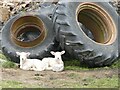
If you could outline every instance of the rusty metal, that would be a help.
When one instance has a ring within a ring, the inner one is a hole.
[[[76,20],[81,23],[85,25],[92,33],[94,37],[95,40],[93,40],[97,43],[102,44],[108,44],[106,45],[113,43],[115,40],[117,36],[116,32],[117,34],[117,31],[115,25],[110,15],[101,7],[93,3],[89,3],[85,2],[87,3],[83,3],[79,5],[76,12],[77,14]]]
[[[27,15],[29,16],[25,16],[21,17],[14,21],[12,25],[10,31],[11,29],[11,38],[13,42],[14,43],[19,46],[23,47],[27,47],[25,48],[29,47],[33,47],[41,43],[42,43],[42,42],[44,39],[46,35],[46,29],[44,25],[44,24],[41,19],[35,16],[33,16]],[[34,40],[24,41],[23,41],[17,38],[22,34],[20,33],[24,33],[28,31],[33,31],[34,32],[38,31],[38,29],[40,33],[38,37],[37,36]],[[32,28],[34,29],[29,29]]]

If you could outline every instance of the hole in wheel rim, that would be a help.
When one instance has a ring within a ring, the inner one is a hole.
[[[41,19],[35,16],[32,16],[28,15],[30,16],[25,16],[21,17],[14,21],[11,27],[11,38],[14,43],[19,46],[24,47],[32,47],[37,45],[43,41],[45,37],[45,33],[46,35],[45,31],[46,31],[44,24]]]
[[[19,27],[21,28],[16,31],[19,31],[15,34],[17,35],[16,38],[21,41],[26,42],[34,41],[36,39],[40,36],[41,32],[39,29],[41,29],[35,25],[25,25],[21,27]]]
[[[107,12],[100,7],[93,3],[83,3],[79,5],[77,9],[77,20],[78,24],[81,23],[87,28],[85,33],[84,29],[83,32],[91,39],[97,43],[102,44],[108,44],[106,45],[113,43],[116,37],[116,28],[114,23],[112,19]],[[86,34],[86,32],[91,33],[91,36],[90,34]],[[94,36],[93,37],[93,38],[90,37]]]

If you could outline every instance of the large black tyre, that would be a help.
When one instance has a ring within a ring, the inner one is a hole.
[[[31,53],[30,58],[37,58],[41,59],[46,56],[50,56],[50,51],[55,49],[56,46],[57,48],[56,44],[54,44],[55,31],[53,29],[53,25],[51,20],[48,15],[43,15],[39,10],[38,12],[34,12],[22,13],[15,16],[10,19],[5,25],[2,30],[2,52],[11,60],[18,63],[19,62],[19,58],[17,57],[16,52],[29,52]],[[48,11],[50,11],[49,9]]]
[[[1,30],[3,26],[2,22],[0,22],[0,52],[1,50]]]
[[[56,30],[57,36],[56,38],[61,44],[62,49],[64,49],[69,53],[75,57],[80,60],[80,62],[85,64],[90,67],[103,66],[110,65],[115,61],[118,56],[118,32],[117,28],[118,16],[116,12],[114,10],[112,6],[110,6],[108,2],[74,2],[70,1],[68,2],[64,2],[64,0],[62,0],[58,3],[58,7],[56,7],[56,12],[54,13],[54,17],[53,21],[54,23],[54,29]],[[91,32],[93,37],[93,39],[86,35],[80,23],[82,23],[86,28],[87,26],[88,30],[87,32]]]
[[[120,59],[120,25],[119,27],[120,23],[120,15],[118,18],[118,34],[119,32],[118,37],[118,45],[119,57]]]
[[[120,16],[120,1],[118,1],[117,7],[117,11]]]

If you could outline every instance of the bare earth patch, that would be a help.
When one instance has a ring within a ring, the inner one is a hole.
[[[66,88],[70,87],[72,88],[79,87],[77,88],[81,87],[81,88],[89,86],[89,85],[98,82],[94,80],[96,80],[104,78],[109,78],[108,81],[114,76],[117,76],[118,74],[118,70],[116,69],[104,70],[106,69],[98,70],[87,70],[83,71],[85,70],[78,71],[66,70],[62,72],[45,71],[40,72],[32,71],[25,71],[18,69],[8,69],[2,68],[1,73],[0,71],[0,76],[2,73],[2,81],[10,80],[20,82],[25,85],[29,85],[29,87],[30,88],[32,88],[32,85],[37,85],[34,87],[39,88],[54,88],[52,87],[59,88]],[[24,87],[28,87],[28,86],[24,86]],[[97,87],[99,87],[98,84]],[[117,87],[117,85],[114,86]],[[94,87],[96,86],[91,86]]]

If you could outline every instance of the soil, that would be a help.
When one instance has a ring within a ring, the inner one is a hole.
[[[33,85],[33,84],[42,86],[43,87],[49,88],[52,87],[50,88],[57,87],[62,87],[64,83],[61,83],[64,82],[74,82],[78,83],[76,82],[80,81],[84,82],[86,79],[87,78],[93,77],[97,79],[103,78],[105,77],[110,78],[111,76],[111,79],[113,75],[118,75],[118,70],[116,69],[104,70],[106,69],[102,70],[104,69],[100,70],[91,70],[87,71],[89,70],[85,71],[87,70],[78,71],[66,70],[62,72],[45,71],[40,72],[32,71],[26,71],[19,69],[7,69],[3,68],[1,69],[2,71],[1,70],[0,75],[2,75],[2,80],[12,80],[24,83],[25,84]],[[61,82],[60,84],[57,83]],[[60,82],[57,82],[58,81]]]

